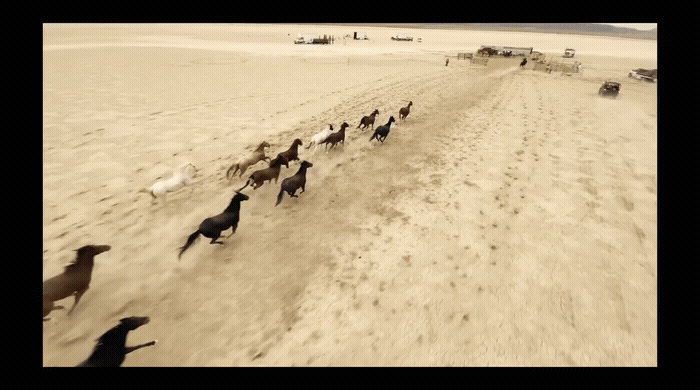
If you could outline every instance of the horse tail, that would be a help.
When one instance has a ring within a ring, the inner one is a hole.
[[[142,188],[138,190],[138,193],[147,193],[151,195],[154,199],[158,199],[157,198],[152,189]]]
[[[181,250],[178,256],[178,259],[180,259],[182,255],[192,244],[199,235],[200,233],[199,229],[189,236],[186,243],[183,247],[179,248]]]
[[[250,185],[252,178],[252,174],[251,176],[247,181],[245,185],[236,191],[236,192],[240,192],[241,191],[249,185]]]
[[[233,176],[238,171],[239,167],[237,163],[235,163],[227,170],[226,175],[227,179],[229,179],[230,180]],[[235,170],[231,171],[235,168]]]
[[[375,137],[377,134],[376,130],[372,136],[369,141],[372,141]]]
[[[305,148],[305,149],[309,149],[315,141],[311,140],[313,141],[309,142]]]
[[[276,206],[280,204],[283,198],[284,191],[285,190],[281,189],[277,197],[277,201],[275,205]]]

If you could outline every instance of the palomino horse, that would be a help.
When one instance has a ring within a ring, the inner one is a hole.
[[[269,157],[265,156],[264,148],[271,146],[267,142],[263,141],[251,155],[242,157],[228,169],[226,173],[227,179],[231,180],[236,172],[240,170],[239,179],[243,175],[247,168],[255,164],[260,161],[270,161]]]

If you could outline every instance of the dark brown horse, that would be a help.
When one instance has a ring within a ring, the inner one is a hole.
[[[61,306],[54,306],[54,302],[68,297],[74,294],[75,298],[74,303],[68,314],[72,313],[82,296],[89,287],[92,272],[94,264],[94,256],[111,249],[110,245],[88,245],[76,250],[77,254],[76,258],[74,262],[66,266],[64,272],[43,282],[43,316],[46,317],[51,311],[65,308]]]

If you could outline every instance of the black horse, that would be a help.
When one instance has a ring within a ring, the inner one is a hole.
[[[189,248],[200,234],[212,239],[210,245],[215,243],[223,245],[223,242],[217,240],[220,236],[222,231],[232,228],[232,232],[228,237],[235,233],[239,220],[240,202],[250,199],[247,195],[237,192],[226,209],[221,213],[213,217],[207,218],[201,223],[197,231],[189,236],[185,245],[181,248],[178,258]]]
[[[386,125],[380,126],[376,129],[375,130],[372,136],[369,141],[373,141],[371,140],[376,139],[383,143],[386,138],[390,132],[391,124],[395,122],[395,120],[393,116],[392,115]]]
[[[119,367],[123,362],[127,354],[144,347],[155,345],[157,340],[151,341],[147,343],[129,347],[125,345],[128,332],[134,330],[150,321],[149,317],[128,317],[120,320],[120,324],[110,329],[97,339],[97,344],[89,358],[76,366],[79,367]]]
[[[527,63],[527,58],[524,58],[520,64],[520,66],[521,68],[525,66]]]

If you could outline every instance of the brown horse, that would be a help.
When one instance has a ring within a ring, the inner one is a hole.
[[[91,280],[91,275],[94,264],[94,256],[111,249],[109,245],[88,245],[76,250],[77,254],[76,258],[74,262],[66,266],[64,272],[43,282],[43,316],[46,317],[51,311],[65,308],[61,306],[54,306],[54,302],[68,297],[74,294],[75,298],[74,303],[68,314],[71,314],[79,301],[88,288]]]

